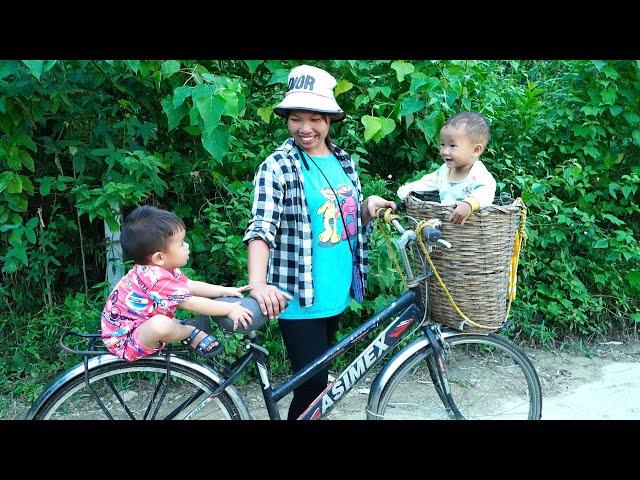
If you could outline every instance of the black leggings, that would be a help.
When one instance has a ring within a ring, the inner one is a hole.
[[[293,372],[297,372],[320,354],[327,350],[332,343],[338,326],[340,315],[327,318],[290,320],[279,319],[279,325],[292,367]],[[295,420],[327,386],[329,366],[328,366],[294,390],[294,395],[288,411],[288,420]]]

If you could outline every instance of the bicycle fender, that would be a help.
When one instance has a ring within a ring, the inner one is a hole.
[[[377,419],[374,412],[377,411],[377,406],[380,400],[381,395],[389,380],[400,366],[415,353],[422,349],[430,346],[429,340],[425,337],[420,337],[415,340],[396,353],[384,366],[375,378],[371,385],[367,406],[367,419],[373,420]]]
[[[418,351],[431,345],[426,336],[421,336],[407,345],[393,356],[385,365],[378,374],[372,383],[367,405],[367,418],[373,420],[377,419],[374,412],[376,411],[381,395],[389,380],[402,364]],[[448,331],[442,331],[443,338],[446,338],[462,334],[460,332]]]
[[[60,374],[38,398],[32,405],[30,409],[24,417],[25,420],[33,419],[35,413],[44,402],[63,384],[73,379],[78,376],[84,376],[85,369],[83,362]],[[220,385],[225,380],[218,373],[203,365],[172,355],[172,363],[180,364],[198,371]],[[233,386],[228,386],[225,391],[237,408],[240,415],[243,420],[247,420],[252,419],[251,415],[246,404]],[[108,354],[90,358],[88,361],[88,368],[91,369],[100,365],[116,362],[122,362],[122,360],[114,355]],[[164,361],[165,357],[162,354],[147,358],[157,358]]]

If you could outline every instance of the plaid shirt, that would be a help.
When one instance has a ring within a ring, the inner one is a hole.
[[[267,282],[287,291],[297,297],[301,306],[308,307],[314,303],[314,294],[312,276],[312,255],[313,241],[311,229],[311,221],[303,186],[304,182],[303,169],[292,137],[286,141],[260,165],[254,179],[254,195],[252,209],[253,217],[249,223],[243,241],[248,244],[252,240],[259,238],[265,241],[271,249],[267,273]],[[331,150],[358,191],[358,211],[363,198],[360,182],[351,158],[345,151],[332,144]],[[357,220],[358,231],[356,248],[353,253],[363,275],[365,286],[368,267],[366,236],[363,232],[361,218],[358,213]]]

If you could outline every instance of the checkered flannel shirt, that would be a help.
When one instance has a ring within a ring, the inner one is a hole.
[[[252,209],[252,218],[245,233],[243,240],[246,244],[255,239],[259,238],[265,241],[271,249],[267,273],[267,282],[287,291],[297,297],[301,306],[308,307],[314,303],[314,294],[312,276],[312,254],[313,242],[310,216],[303,186],[304,182],[303,169],[292,136],[270,155],[259,167],[254,179],[254,195]],[[365,286],[368,267],[366,234],[363,230],[359,205],[364,200],[359,179],[350,156],[343,150],[332,144],[331,149],[358,191],[358,227],[357,244],[354,254],[364,278]]]

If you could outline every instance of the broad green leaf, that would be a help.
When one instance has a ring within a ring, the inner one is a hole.
[[[611,66],[607,66],[603,69],[603,73],[609,78],[614,79],[612,80],[617,80],[619,76],[618,72]]]
[[[416,124],[422,131],[427,141],[432,141],[436,136],[437,128],[435,120],[432,118],[427,117],[423,119],[416,120]]]
[[[623,107],[619,105],[613,105],[608,108],[613,116],[617,116],[623,111]]]
[[[279,69],[274,72],[273,73],[268,83],[266,84],[270,85],[278,83],[288,84],[287,83],[289,73],[289,69]]]
[[[45,177],[41,179],[40,180],[40,185],[39,189],[40,193],[41,196],[45,196],[49,194],[51,189],[52,183],[55,180],[51,177]]]
[[[29,229],[33,230],[38,224],[38,217],[33,217],[27,222],[26,227],[28,229]]]
[[[337,85],[335,91],[335,95],[336,97],[343,93],[352,89],[354,85],[350,82],[347,80],[342,79],[338,80]]]
[[[226,101],[217,95],[213,95],[208,97],[199,97],[195,102],[201,117],[203,119],[206,133],[211,133],[212,130],[219,125],[222,112],[225,106]]]
[[[636,270],[631,270],[626,276],[627,281],[633,286],[636,288],[640,288],[640,271]]]
[[[173,108],[177,108],[182,105],[184,101],[187,97],[191,95],[192,88],[187,86],[183,86],[175,89],[174,91],[172,103]]]
[[[421,72],[416,74],[412,74],[412,78],[410,90],[413,94],[419,90],[430,92],[429,91],[440,84],[440,80],[434,77],[430,77],[423,73]],[[421,88],[425,86],[427,88]]]
[[[6,172],[0,173],[0,193],[5,190],[15,174],[14,173],[9,171],[4,171]]]
[[[14,73],[20,68],[19,62],[12,60],[2,60],[0,63],[0,80],[1,80]]]
[[[605,62],[601,60],[593,60],[592,63],[596,68],[598,71],[602,71],[605,66],[606,66],[606,62]]]
[[[15,175],[10,178],[8,183],[7,186],[7,192],[17,194],[21,193],[23,188],[22,187],[22,181],[20,176],[19,175]]]
[[[224,102],[224,107],[222,113],[222,115],[228,116],[234,118],[234,119],[241,115],[241,111],[244,107],[243,96],[238,94],[230,89],[227,89],[220,91],[220,96]]]
[[[621,189],[622,193],[626,200],[634,191],[634,188],[633,188],[630,186],[623,186]]]
[[[580,109],[586,115],[599,115],[603,110],[601,107],[592,105],[586,105]]]
[[[42,72],[44,62],[41,60],[23,60],[23,62],[27,67],[32,75],[33,75],[38,79],[39,79]]]
[[[187,109],[186,105],[181,105],[180,107],[176,108],[173,107],[171,97],[166,97],[168,98],[163,99],[161,103],[163,107],[163,110],[167,116],[168,122],[168,130],[170,131],[177,127],[182,119],[187,113]]]
[[[396,71],[398,82],[402,82],[404,80],[405,76],[410,74],[414,72],[415,68],[412,64],[402,61],[395,61],[391,63],[391,68]]]
[[[29,229],[26,229],[25,231],[25,235],[27,239],[31,244],[35,244],[36,242],[36,235],[33,229],[33,228]]]
[[[35,171],[34,161],[30,154],[27,152],[23,150],[21,150],[18,154],[21,163],[29,170],[33,172]]]
[[[617,90],[613,88],[605,88],[600,94],[601,97],[604,104],[606,104],[610,105],[614,104],[617,97]]]
[[[140,66],[140,61],[138,60],[125,60],[124,63],[127,67],[135,73],[138,73]]]
[[[229,145],[229,137],[228,128],[224,125],[219,125],[210,132],[204,132],[202,138],[202,143],[205,148],[213,157],[215,159],[219,161],[228,153]]]
[[[638,146],[640,146],[640,130],[633,130],[632,133],[632,137],[634,141],[634,143]]]
[[[405,97],[402,102],[400,114],[406,116],[422,110],[426,107],[426,103],[424,100],[420,100],[414,97]]]
[[[28,260],[26,250],[26,245],[20,245],[12,248],[8,250],[7,255],[8,257],[12,257],[17,259],[21,261],[23,265],[28,266]]]
[[[583,149],[585,153],[591,156],[596,159],[600,158],[600,156],[601,156],[599,151],[595,146],[591,145],[586,145]]]
[[[620,187],[617,183],[613,182],[609,184],[609,188],[608,189],[611,196],[615,199],[617,199],[617,197],[615,191],[616,189],[620,189]]]
[[[609,245],[608,241],[605,239],[601,239],[592,247],[595,249],[607,248]]]
[[[627,121],[631,126],[633,126],[639,123],[640,119],[640,115],[634,112],[624,112],[623,115]]]
[[[181,66],[180,62],[175,60],[170,60],[162,62],[162,69],[161,69],[163,77],[169,78],[180,70]]]
[[[613,215],[609,214],[603,214],[603,218],[607,219],[611,222],[616,225],[621,225],[625,224],[625,222]]]
[[[380,119],[376,117],[366,115],[361,118],[361,122],[365,128],[365,141],[369,141],[376,133],[382,129],[382,123]]]
[[[261,107],[257,109],[257,113],[260,118],[266,123],[270,123],[270,119],[273,112],[273,109],[270,107]]]
[[[248,68],[250,73],[253,74],[256,70],[258,66],[264,62],[263,60],[244,60],[244,61]]]
[[[57,60],[45,60],[43,64],[42,71],[44,73],[50,70],[57,62]]]
[[[395,129],[396,125],[394,120],[393,119],[385,118],[381,118],[382,125],[380,138],[382,138],[386,136],[391,133]]]
[[[630,317],[634,322],[639,323],[640,323],[640,312],[637,312],[633,314],[632,313]]]
[[[31,181],[28,177],[24,175],[20,175],[21,185],[22,183],[22,189],[28,192],[30,196],[34,194],[34,187]]]

